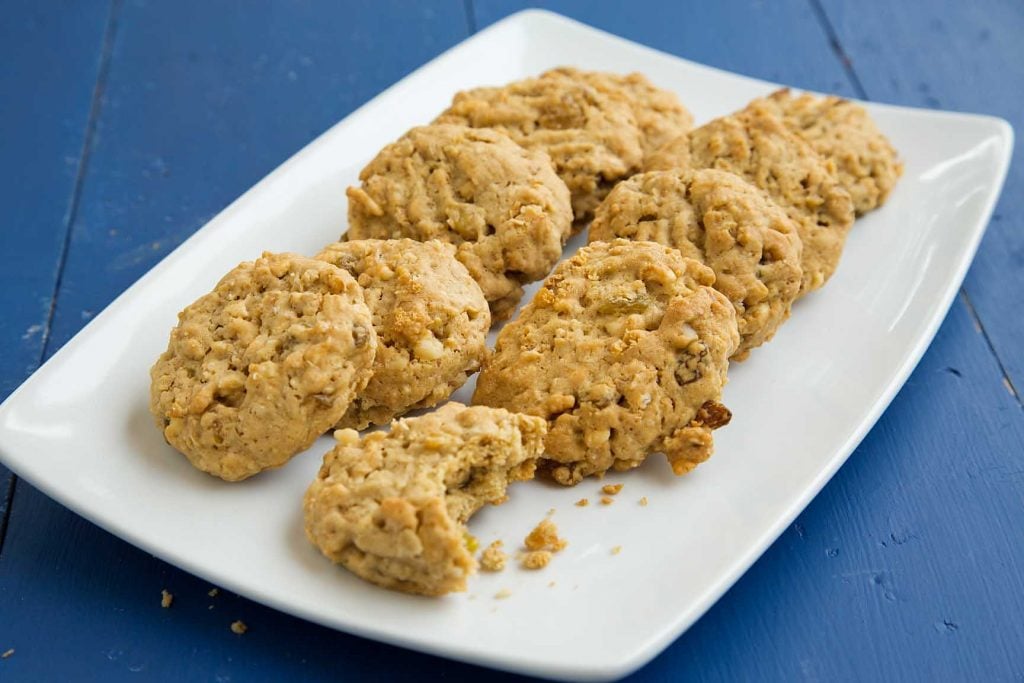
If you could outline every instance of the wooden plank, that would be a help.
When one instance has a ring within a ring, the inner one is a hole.
[[[6,340],[0,359],[0,402],[38,367],[49,332],[51,308],[82,165],[84,142],[108,14],[107,1],[40,4],[29,0],[16,0],[4,4],[4,19],[0,24],[0,88],[5,95],[0,104],[0,157],[7,161],[0,186],[0,206],[4,206],[5,226],[0,232],[0,266],[7,285],[0,289],[0,338]],[[2,547],[13,476],[0,464],[0,543]],[[39,50],[40,45],[61,46],[60,50]]]
[[[870,98],[899,104],[993,114],[1008,119],[1020,136],[1024,126],[1021,86],[1024,81],[1024,58],[1020,42],[1024,32],[1024,11],[1018,2],[959,3],[946,1],[935,7],[918,2],[872,2],[870,8],[824,0],[825,13]],[[1024,323],[1024,230],[1024,151],[1017,143],[1006,186],[965,285],[990,342],[1018,396],[1024,387]]]
[[[749,76],[806,88],[853,96],[854,92],[840,62],[833,58],[828,36],[822,30],[812,9],[803,1],[762,2],[742,0],[693,4],[679,2],[617,3],[595,2],[591,0],[557,0],[552,2],[528,3],[515,0],[474,0],[473,5],[476,22],[481,28],[527,6],[538,5],[607,31],[684,58]]]

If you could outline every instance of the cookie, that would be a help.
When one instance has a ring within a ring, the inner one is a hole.
[[[325,262],[293,255],[264,253],[259,260],[242,263],[226,275],[215,288],[179,313],[177,326],[172,330],[168,347],[152,368],[150,408],[167,442],[185,455],[199,469],[229,481],[241,480],[269,468],[278,467],[306,448],[345,414],[353,398],[369,381],[378,340],[359,284],[345,271]]]
[[[763,102],[755,101],[742,111],[712,121],[692,131],[687,138],[670,141],[648,159],[648,171],[678,168],[713,168],[733,172],[762,189],[796,221],[802,244],[801,266],[803,270],[801,295],[819,288],[829,279],[837,267],[847,235],[854,219],[853,205],[849,193],[841,187],[830,167],[809,145],[789,131],[779,118]]]
[[[683,474],[711,456],[712,430],[727,423],[731,414],[719,403],[729,361],[739,342],[735,311],[726,297],[712,287],[714,275],[710,269],[670,248],[653,242],[619,240],[591,243],[557,267],[519,317],[500,332],[494,353],[479,376],[472,403],[519,410],[548,420],[544,467],[556,481],[569,486],[590,475],[636,467],[652,452],[665,452],[675,474]]]
[[[383,239],[406,237],[420,241],[435,239],[455,244],[457,256],[483,291],[496,321],[509,317],[523,294],[523,285],[544,278],[560,257],[571,230],[572,217],[568,190],[556,174],[544,150],[525,150],[500,132],[453,125],[432,125],[412,129],[398,141],[385,147],[360,175],[361,187],[349,187],[349,240],[370,238]]]
[[[582,80],[610,96],[623,98],[627,101],[636,120],[641,136],[640,144],[645,154],[651,153],[670,140],[688,132],[693,126],[693,117],[673,93],[654,86],[644,75],[637,73],[622,75],[606,72],[582,71],[569,67],[560,67],[546,73],[559,73],[578,80]]]
[[[365,301],[371,313],[378,343],[370,381],[357,396],[337,426],[361,430],[372,424],[382,425],[411,410],[433,406],[446,399],[478,370],[487,353],[486,336],[491,323],[488,305],[479,287],[462,264],[455,259],[455,246],[434,240],[426,242],[402,240],[359,240],[329,245],[315,258],[329,262],[349,272],[363,288]]]
[[[577,229],[590,220],[594,209],[617,181],[638,171],[644,158],[640,131],[629,100],[609,96],[588,83],[557,72],[550,72],[540,77],[521,80],[502,87],[484,87],[458,93],[449,108],[438,117],[437,122],[457,123],[479,128],[492,128],[503,131],[518,143],[528,148],[545,150],[552,160],[556,171],[569,188]]]
[[[788,89],[781,89],[763,100],[782,120],[789,129],[804,140],[825,159],[833,162],[838,181],[850,194],[857,214],[862,215],[883,204],[902,174],[903,168],[896,151],[874,123],[865,109],[858,104],[835,96],[816,97],[807,93],[795,97]]]
[[[337,431],[338,446],[325,455],[321,469],[304,497],[305,530],[309,539],[325,556],[366,580],[386,588],[425,595],[436,595],[465,590],[467,577],[475,571],[476,564],[465,523],[482,505],[504,502],[508,483],[532,478],[543,443],[545,424],[541,419],[502,410],[448,403],[437,411],[421,417],[397,420],[389,432],[375,432],[360,438],[354,430]]]
[[[589,233],[589,241],[609,241],[618,237],[636,240],[648,240],[679,249],[684,257],[692,258],[710,267],[716,276],[714,287],[728,298],[736,309],[741,344],[731,359],[743,360],[751,350],[772,338],[777,328],[789,317],[791,305],[799,292],[802,272],[800,264],[801,246],[795,222],[762,191],[732,173],[706,169],[698,170],[655,171],[637,175],[618,184],[598,208]]]

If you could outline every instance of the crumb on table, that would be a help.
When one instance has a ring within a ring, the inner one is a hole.
[[[6,659],[10,657],[15,653],[15,649],[13,648],[9,648],[1,654],[0,653],[0,658],[5,659]]]
[[[600,500],[601,504],[604,505],[611,505],[614,501],[614,499],[608,496],[603,496]]]
[[[640,506],[647,506],[648,504],[648,500],[646,496],[644,496],[640,498],[639,503]]]
[[[524,544],[527,549],[531,551],[543,550],[558,551],[563,549],[568,543],[565,539],[559,538],[557,527],[553,522],[548,519],[544,519],[532,530],[524,540]]]
[[[171,607],[174,599],[173,595],[164,588],[161,592],[161,607],[165,609]]]
[[[494,540],[482,553],[479,560],[481,569],[490,572],[495,572],[503,570],[506,565],[507,557],[506,553],[502,550],[503,542],[500,540]]]
[[[244,634],[248,629],[247,625],[241,620],[237,620],[231,623],[230,628],[233,633],[240,635]]]
[[[579,507],[585,507],[589,504],[589,500],[586,498],[581,498],[580,500],[576,501],[575,505]]]
[[[622,489],[624,485],[620,483],[621,484],[607,484],[602,486],[601,490],[604,494],[611,495],[615,495],[619,493]]]
[[[210,597],[216,597],[219,593],[219,589],[215,587],[209,590],[207,594]]]
[[[503,588],[494,595],[494,599],[499,600],[507,599],[512,595],[511,591],[506,588]]]
[[[555,581],[550,581],[548,585],[549,588],[551,588],[555,587],[556,583]]]
[[[622,548],[622,545],[618,545],[611,548],[611,554],[613,555],[617,555],[621,552]]]
[[[523,568],[533,570],[541,569],[547,566],[550,562],[552,557],[552,552],[545,550],[534,550],[524,554],[521,564]]]

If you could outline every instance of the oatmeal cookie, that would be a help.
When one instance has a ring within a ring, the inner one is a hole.
[[[483,504],[504,502],[508,483],[532,478],[542,448],[545,424],[541,419],[502,410],[448,403],[437,411],[421,417],[397,420],[389,432],[374,432],[360,439],[355,430],[340,430],[335,434],[339,444],[325,456],[321,469],[305,495],[304,512],[307,537],[326,556],[366,580],[390,589],[429,595],[465,590],[467,578],[476,568],[465,523]]]
[[[520,410],[548,420],[544,465],[556,481],[570,486],[588,475],[637,467],[651,452],[665,452],[675,474],[684,474],[711,455],[711,430],[728,422],[730,414],[719,402],[730,357],[739,344],[735,310],[726,297],[712,287],[714,275],[709,268],[664,245],[618,239],[611,242],[593,242],[559,265],[519,317],[500,332],[495,351],[479,377],[473,403]]]
[[[732,360],[746,359],[750,350],[769,340],[788,316],[801,284],[800,241],[795,224],[788,215],[760,190],[732,173],[706,169],[698,170],[654,171],[637,175],[617,185],[597,210],[589,234],[589,241],[609,241],[617,237],[654,241],[680,250],[684,256],[700,261],[712,269],[716,276],[714,287],[729,298],[736,310],[741,342]]]
[[[328,263],[291,254],[265,254],[254,262],[244,262],[227,274],[211,292],[181,311],[166,350],[152,368],[150,408],[167,442],[184,454],[196,468],[230,481],[241,480],[266,469],[281,466],[344,416],[353,398],[368,382],[378,342],[360,286],[347,272]]]
[[[493,128],[505,132],[515,141],[528,148],[545,150],[571,193],[573,210],[577,229],[590,220],[593,210],[617,181],[639,171],[643,158],[640,130],[629,101],[620,97],[611,97],[592,85],[559,72],[550,72],[540,77],[522,80],[500,87],[484,87],[458,93],[449,108],[438,117],[437,122],[457,123],[479,128]]]
[[[742,111],[715,120],[692,131],[687,138],[670,141],[649,159],[649,170],[681,168],[713,168],[733,172],[762,189],[796,221],[802,244],[801,266],[803,270],[801,295],[821,287],[833,273],[838,264],[847,234],[854,220],[853,204],[848,192],[840,186],[829,165],[801,139],[790,132],[776,115],[763,103],[755,101]]]
[[[645,154],[651,153],[665,143],[689,131],[693,125],[693,117],[673,93],[656,87],[644,75],[637,73],[622,75],[605,72],[583,71],[570,67],[560,67],[546,73],[559,73],[578,80],[582,80],[608,95],[625,99],[632,110],[641,134],[641,145]]]
[[[315,258],[329,262],[349,272],[363,288],[365,301],[371,312],[378,342],[372,377],[366,387],[358,394],[337,426],[363,429],[371,424],[382,425],[411,410],[433,406],[446,399],[476,371],[487,354],[486,337],[490,324],[488,305],[479,287],[455,256],[455,246],[434,240],[425,242],[402,240],[361,240],[331,244]]]
[[[902,174],[903,168],[896,151],[874,123],[862,105],[834,96],[816,97],[807,93],[795,97],[788,89],[781,89],[762,101],[782,119],[789,129],[804,140],[824,158],[834,164],[838,181],[850,194],[857,214],[862,215],[883,204]]]
[[[393,144],[386,146],[361,173],[361,187],[349,187],[349,240],[369,238],[384,239],[406,237],[421,241],[435,239],[455,244],[457,256],[482,289],[496,321],[509,317],[522,295],[523,285],[544,278],[560,257],[571,230],[572,217],[568,190],[556,174],[544,150],[525,150],[500,132],[453,125],[434,125],[415,128]]]

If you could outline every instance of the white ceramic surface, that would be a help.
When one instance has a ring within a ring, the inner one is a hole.
[[[637,70],[678,93],[700,122],[737,108],[775,86],[686,62],[542,11],[516,14],[459,45],[398,83],[314,141],[210,222],[108,307],[0,406],[0,455],[5,464],[52,497],[122,538],[202,577],[283,611],[363,636],[484,665],[558,678],[609,679],[639,668],[681,634],[737,579],[819,491],[875,422],[924,352],[955,296],[992,211],[1008,166],[1013,132],[1004,120],[869,104],[871,114],[907,160],[905,175],[886,206],[855,224],[839,271],[825,289],[800,301],[774,341],[731,369],[724,402],[735,412],[732,424],[716,433],[716,455],[690,475],[677,480],[659,455],[637,471],[608,478],[626,485],[612,506],[596,505],[599,483],[591,480],[569,490],[535,481],[514,486],[508,504],[482,511],[470,525],[483,544],[500,537],[512,550],[548,509],[571,544],[542,572],[513,569],[472,579],[468,593],[439,599],[414,598],[373,588],[327,562],[307,542],[301,530],[300,499],[330,444],[325,438],[285,468],[240,484],[226,484],[200,473],[166,445],[147,414],[148,367],[164,347],[177,310],[210,288],[227,269],[265,249],[314,253],[345,229],[344,188],[382,145],[436,115],[458,89],[522,78],[563,63],[622,72]],[[572,505],[584,495],[593,501],[587,508]],[[492,597],[503,588],[512,594],[502,601]],[[456,396],[468,401],[471,385]]]

